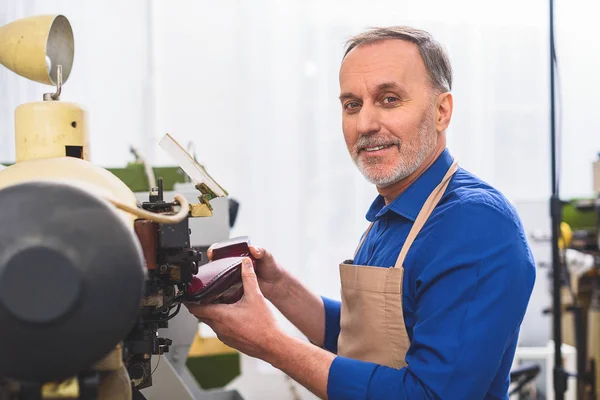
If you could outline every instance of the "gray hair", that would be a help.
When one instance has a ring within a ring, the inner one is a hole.
[[[344,54],[344,57],[353,49],[359,46],[390,39],[405,40],[416,44],[418,48],[433,86],[437,90],[443,92],[449,92],[452,87],[452,69],[448,54],[443,46],[433,38],[431,34],[423,30],[407,26],[393,26],[389,27],[383,27],[373,28],[350,38],[346,44],[347,48]]]

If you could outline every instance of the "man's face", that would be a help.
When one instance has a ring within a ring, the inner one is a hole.
[[[387,40],[355,48],[347,55],[342,64],[340,72],[340,81],[342,113],[342,127],[347,146],[354,161],[367,180],[380,187],[386,187],[407,177],[417,169],[437,144],[437,134],[435,122],[435,97],[431,83],[417,46],[410,42],[402,40]]]

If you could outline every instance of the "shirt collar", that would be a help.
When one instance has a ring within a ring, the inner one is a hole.
[[[367,220],[372,222],[385,214],[390,210],[408,219],[414,221],[429,195],[433,190],[442,180],[449,168],[453,162],[453,158],[446,148],[442,153],[426,171],[402,193],[386,206],[384,198],[380,195],[376,197],[366,215]]]

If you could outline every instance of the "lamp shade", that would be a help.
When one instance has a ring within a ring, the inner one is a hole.
[[[74,41],[72,28],[67,18],[61,15],[43,15],[20,19],[0,27],[0,63],[17,74],[31,80],[50,85],[56,85],[58,65],[62,65],[62,83],[66,82],[71,72],[74,55]]]

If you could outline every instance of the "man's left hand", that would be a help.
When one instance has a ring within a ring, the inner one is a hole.
[[[235,304],[199,305],[191,303],[186,304],[189,311],[201,321],[210,326],[223,343],[241,352],[250,356],[263,359],[267,358],[272,348],[284,334],[278,325],[268,305],[267,301],[260,290],[252,262],[249,258],[244,258],[242,266],[242,277],[244,292],[242,299]]]

